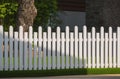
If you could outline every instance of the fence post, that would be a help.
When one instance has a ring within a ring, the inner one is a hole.
[[[109,68],[112,68],[112,58],[113,60],[112,55],[112,27],[109,27]]]
[[[42,48],[42,39],[43,41],[42,34],[42,29],[41,25],[38,29],[38,41],[39,39],[38,44],[38,69],[41,70],[42,68],[42,64],[43,66],[42,61],[42,56],[43,58],[42,53],[43,55]]]
[[[0,71],[3,70],[3,26],[0,26]]]
[[[100,45],[101,57],[101,64],[100,65],[102,69],[104,66],[104,27],[101,27],[100,34]]]
[[[84,68],[87,68],[87,27],[85,25],[83,28],[83,56]]]
[[[69,26],[66,26],[66,67],[68,70],[69,66]]]
[[[51,69],[51,27],[48,27],[48,50],[47,48],[48,52],[48,69]]]
[[[75,68],[78,68],[78,26],[75,26],[74,30],[75,36]]]
[[[9,31],[9,45],[10,53],[9,51],[10,57],[10,70],[13,70],[13,28],[14,27],[10,26]]]
[[[92,68],[95,68],[95,27],[92,27]]]

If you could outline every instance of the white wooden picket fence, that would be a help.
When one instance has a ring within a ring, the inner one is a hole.
[[[59,69],[63,69],[82,68],[120,68],[120,27],[117,27],[117,32],[112,33],[112,27],[109,27],[109,32],[107,33],[104,32],[104,27],[100,27],[100,33],[96,33],[95,28],[96,27],[92,27],[92,31],[91,32],[87,32],[87,27],[83,25],[83,32],[78,32],[78,27],[76,26],[75,25],[74,32],[70,32],[68,25],[65,32],[61,32],[59,27],[58,26],[56,32],[52,32],[50,27],[48,27],[48,31],[46,32],[42,32],[42,27],[38,27],[38,32],[33,32],[33,31],[32,27],[29,27],[29,32],[23,32],[23,29],[21,25],[18,32],[14,32],[12,26],[9,27],[9,32],[4,32],[3,27],[4,26],[0,26],[0,69],[1,71],[6,70],[42,70]]]

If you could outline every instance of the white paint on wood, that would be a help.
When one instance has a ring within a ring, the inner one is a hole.
[[[69,26],[67,26],[66,29],[66,69],[70,68],[69,67],[69,62],[70,64],[69,59]]]
[[[48,52],[48,69],[51,69],[51,27],[48,27],[48,50],[47,48]]]
[[[42,68],[42,59],[43,55],[41,54],[43,54],[42,49],[42,45],[43,47],[42,42],[42,38],[43,40],[42,35],[42,28],[41,25],[38,29],[38,69],[41,70]]]
[[[57,27],[57,69],[60,69],[60,64],[61,66],[60,61],[60,27]]]
[[[28,32],[24,32],[24,53],[23,51],[24,55],[23,58],[24,56],[24,61],[23,59],[24,63],[24,70],[27,70],[28,68]]]
[[[105,63],[105,68],[108,68],[108,33],[105,33],[105,59],[104,57],[105,61],[104,59]]]
[[[19,68],[18,63],[18,32],[14,32],[14,70],[18,70],[18,66]]]
[[[9,44],[9,58],[10,64],[9,62],[10,68],[10,70],[13,70],[13,28],[14,27],[10,26],[9,31],[9,41],[10,39]]]
[[[61,52],[62,56],[61,54],[62,58],[62,69],[66,68],[65,67],[65,33],[63,31],[61,34],[61,40],[62,38],[61,42],[62,40],[61,47]]]
[[[3,63],[3,26],[0,25],[0,71],[2,71],[4,66]]]
[[[113,67],[116,68],[116,55],[117,57],[116,52],[116,33],[113,33]]]
[[[95,56],[96,58],[95,53],[95,27],[92,27],[92,68],[95,68]]]
[[[99,42],[100,38],[100,34],[98,33],[96,33],[96,67],[99,68],[100,68],[100,43]]]
[[[112,27],[109,27],[109,52],[108,50],[109,54],[108,53],[109,57],[108,55],[109,60],[109,68],[112,68],[112,58],[113,60],[112,53]]]
[[[8,57],[8,32],[4,32],[4,64],[5,70],[6,70],[10,69],[8,68],[9,66],[8,62],[9,64]]]
[[[73,38],[74,36],[72,31],[70,34],[70,68],[74,68],[75,64],[74,63],[75,56],[74,58],[74,48],[73,43],[74,39]]]
[[[88,33],[88,68],[91,68],[91,33]]]
[[[46,70],[47,66],[47,64],[46,60],[47,60],[46,56],[47,46],[47,42],[46,44],[47,40],[47,33],[45,32],[43,32],[43,70]]]
[[[101,27],[100,34],[100,41],[101,39],[100,44],[100,54],[101,56],[100,55],[101,59],[101,64],[100,62],[101,68],[104,68],[104,27]]]
[[[120,27],[117,27],[117,66],[119,69],[120,65]]]
[[[79,68],[82,68],[83,66],[83,40],[82,33],[79,33]]]
[[[38,57],[37,46],[38,48],[37,43],[37,32],[34,32],[34,65],[33,69],[36,70],[37,70],[38,66],[37,60],[38,62]]]
[[[75,26],[74,31],[75,35],[74,39],[75,37],[75,68],[78,68],[78,26]]]
[[[23,70],[23,27],[21,25],[19,28],[19,69],[22,70]]]
[[[54,31],[52,34],[52,69],[55,69],[56,67],[56,33]]]
[[[33,38],[32,40],[33,36],[32,38],[33,32],[32,34],[33,29],[31,25],[29,28],[29,52],[28,50],[29,54],[29,70],[32,70],[33,66],[32,61],[33,61],[32,50],[32,42]]]

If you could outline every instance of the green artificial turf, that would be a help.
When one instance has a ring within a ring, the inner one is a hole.
[[[21,70],[15,71],[0,71],[0,77],[36,77],[49,76],[53,76],[68,75],[81,75],[85,74],[83,75],[92,74],[120,74],[120,68],[95,68],[87,69],[83,68],[81,69],[64,69],[56,70],[58,69],[50,70],[30,70],[24,71],[26,70],[19,71]]]

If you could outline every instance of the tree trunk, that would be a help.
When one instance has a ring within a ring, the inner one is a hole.
[[[26,31],[28,31],[30,25],[31,26],[32,26],[35,18],[37,14],[37,10],[34,4],[34,0],[18,0],[19,8],[18,6],[17,20],[17,25],[16,23],[17,27],[16,30],[20,29],[19,28],[19,26],[23,26],[24,33]]]

